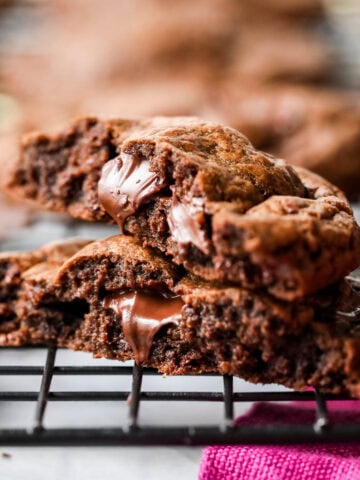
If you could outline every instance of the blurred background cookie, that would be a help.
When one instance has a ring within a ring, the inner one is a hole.
[[[51,2],[36,0],[14,0],[5,2],[0,13],[0,132],[20,132],[65,124],[70,118],[81,115],[117,116],[196,115],[224,122],[243,131],[256,145],[298,165],[303,165],[325,176],[353,196],[359,192],[360,162],[359,154],[360,130],[357,96],[360,84],[360,54],[356,34],[360,21],[359,6],[355,0],[255,0],[251,2],[243,0],[180,0],[175,3],[164,0],[58,0]]]

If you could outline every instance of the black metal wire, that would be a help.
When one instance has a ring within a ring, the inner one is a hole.
[[[47,401],[53,401],[128,401],[130,391],[57,391],[48,393]],[[220,392],[178,392],[150,391],[141,393],[140,401],[174,401],[207,402],[224,402],[224,395]],[[315,401],[316,399],[313,392],[235,392],[233,395],[233,402],[250,402],[263,401],[279,402],[302,401]],[[8,392],[0,392],[0,401],[37,401],[40,393],[33,391],[12,391]],[[326,400],[349,400],[349,398],[344,396],[337,396],[325,395]]]
[[[228,375],[223,375],[224,393],[224,401],[225,425],[226,427],[233,426],[234,407],[233,402],[234,401],[233,396],[233,377]]]
[[[233,378],[227,375],[223,375],[223,392],[211,392],[207,391],[185,392],[141,391],[143,375],[158,375],[155,370],[137,366],[131,367],[125,365],[107,366],[55,366],[56,348],[50,347],[47,351],[45,366],[0,366],[0,375],[42,375],[41,385],[39,391],[0,391],[0,401],[25,401],[36,402],[33,427],[30,431],[24,428],[10,429],[0,429],[0,445],[45,445],[49,446],[64,445],[74,446],[91,445],[197,445],[249,443],[254,444],[285,444],[307,442],[319,442],[350,441],[360,438],[360,425],[355,423],[343,425],[330,424],[327,411],[327,402],[334,400],[349,400],[345,395],[323,395],[319,390],[302,392],[287,391],[233,392]],[[129,405],[129,423],[122,428],[45,428],[43,422],[47,404],[53,402],[127,401]],[[139,408],[142,401],[177,401],[224,402],[224,424],[199,427],[200,426],[140,426],[138,419]],[[267,425],[263,426],[249,425],[236,425],[233,420],[235,402],[254,402],[258,401],[285,402],[298,401],[315,401],[315,419],[313,425]],[[126,375],[132,378],[131,391],[50,391],[53,375]]]
[[[326,400],[319,390],[315,388],[316,410],[316,419],[314,425],[314,431],[319,434],[322,434],[328,427],[329,429],[330,424],[328,416]]]
[[[41,430],[43,427],[42,423],[47,403],[49,391],[53,374],[54,364],[55,366],[56,348],[54,347],[49,347],[48,351],[41,384],[35,411],[34,423],[33,427],[34,431]]]
[[[137,426],[137,420],[141,397],[141,391],[143,372],[143,368],[135,363],[133,368],[132,385],[132,390],[129,399],[129,426],[133,428]]]

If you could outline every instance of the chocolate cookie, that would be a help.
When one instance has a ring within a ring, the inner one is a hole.
[[[133,121],[123,120],[105,121],[87,118],[79,120],[68,129],[54,136],[36,134],[24,139],[19,157],[7,186],[17,194],[51,210],[68,212],[75,217],[93,221],[116,221],[123,232],[134,235],[144,244],[158,248],[193,273],[205,279],[232,282],[250,288],[264,287],[279,298],[294,299],[333,283],[358,266],[360,259],[360,232],[347,201],[338,189],[321,178],[303,169],[290,167],[283,161],[256,150],[245,137],[236,130],[196,119],[180,117]]]
[[[348,281],[333,286],[313,296],[292,302],[276,300],[267,294],[205,282],[185,273],[153,250],[141,247],[134,239],[124,236],[117,236],[85,246],[63,264],[55,262],[35,266],[23,274],[22,294],[16,308],[21,323],[16,332],[0,335],[2,345],[25,343],[52,343],[74,349],[91,352],[96,356],[124,360],[135,358],[138,363],[154,367],[167,374],[199,373],[208,371],[233,374],[254,382],[279,383],[298,389],[316,386],[327,392],[347,392],[360,397],[359,359],[360,339],[358,329],[359,294],[355,283]]]
[[[18,329],[19,325],[19,319],[16,313],[16,307],[23,280],[23,273],[36,265],[58,265],[64,262],[67,258],[75,253],[88,242],[80,240],[76,241],[75,240],[55,242],[31,252],[4,252],[0,253],[0,334],[10,334]],[[17,344],[14,340],[13,344]]]
[[[334,65],[327,52],[326,37],[316,35],[319,20],[324,16],[321,0],[255,0],[251,2],[228,0],[181,0],[168,7],[165,0],[135,0],[131,1],[107,0],[107,7],[97,0],[58,0],[54,2],[37,2],[26,10],[26,34],[29,42],[18,41],[22,26],[15,32],[9,27],[4,33],[6,47],[0,54],[0,79],[2,90],[16,99],[18,112],[16,126],[23,131],[48,125],[58,125],[77,114],[121,115],[199,115],[201,111],[200,99],[207,98],[211,91],[221,92],[223,80],[248,78],[255,83],[276,79],[297,80],[312,82],[322,80],[329,81]]]
[[[223,121],[245,133],[256,147],[268,151],[281,158],[286,158],[291,164],[306,167],[323,176],[340,187],[350,196],[357,196],[360,192],[360,104],[356,97],[335,89],[321,89],[312,87],[280,86],[254,87],[248,84],[231,84],[222,90],[222,94],[213,99],[212,105],[206,113],[207,117]]]
[[[286,16],[295,20],[299,20],[299,17],[303,17],[307,18],[312,17],[319,17],[324,15],[324,3],[320,0],[290,0],[292,1],[284,0],[253,0],[255,1],[245,3],[246,7],[254,10],[255,12],[259,12],[259,9],[268,10],[274,14]]]
[[[190,76],[200,85],[200,94],[206,89],[210,79],[221,74],[227,59],[232,36],[237,25],[232,15],[233,0],[199,0],[195,3],[187,0],[178,2],[170,7],[162,0],[134,0],[130,1],[107,0],[106,8],[98,0],[60,0],[49,3],[38,2],[27,10],[26,34],[31,40],[24,48],[19,38],[21,31],[10,31],[4,41],[7,45],[6,52],[0,52],[0,79],[2,90],[19,100],[22,115],[21,127],[26,129],[41,128],[43,124],[55,125],[83,112],[106,115],[112,111],[112,102],[120,107],[114,113],[126,111],[131,115],[164,114],[196,114],[198,100],[187,83]],[[137,88],[140,94],[136,104],[125,96],[130,89],[130,97],[135,98]],[[195,102],[192,106],[187,96],[188,91]],[[28,22],[31,11],[35,18],[32,24]],[[165,90],[171,107],[165,105]],[[160,107],[149,112],[151,105]],[[16,53],[11,53],[12,42]]]
[[[251,85],[280,82],[289,83],[293,82],[306,83],[313,83],[321,81],[328,81],[333,77],[335,64],[334,59],[331,55],[329,46],[315,30],[310,29],[299,23],[290,22],[274,18],[259,17],[254,8],[253,16],[248,19],[239,30],[237,38],[233,45],[232,60],[229,64],[227,75],[223,77],[225,81],[232,81],[240,87],[246,80]],[[222,92],[222,87],[216,93]]]

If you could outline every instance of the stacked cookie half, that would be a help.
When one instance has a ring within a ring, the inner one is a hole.
[[[345,277],[360,264],[360,231],[347,200],[340,190],[317,175],[256,150],[247,139],[236,130],[194,118],[157,118],[145,120],[103,120],[84,117],[55,135],[33,134],[23,140],[18,158],[12,162],[7,185],[9,191],[44,208],[69,214],[86,221],[118,223],[120,235],[96,242],[69,242],[47,246],[28,254],[4,253],[0,258],[0,292],[4,319],[0,325],[1,345],[18,345],[26,343],[50,343],[91,352],[95,355],[123,360],[133,358],[140,364],[152,366],[168,374],[198,373],[212,371],[237,375],[254,382],[275,382],[299,389],[314,386],[333,392],[346,392],[360,397],[360,354],[359,284],[355,277]]]

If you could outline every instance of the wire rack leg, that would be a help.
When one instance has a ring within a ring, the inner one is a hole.
[[[133,368],[132,379],[132,387],[130,396],[129,415],[129,427],[133,428],[137,426],[137,422],[140,403],[141,395],[141,390],[143,374],[143,369],[140,365],[135,364]]]
[[[314,425],[314,431],[319,434],[323,432],[328,428],[330,424],[328,416],[326,401],[322,394],[320,393],[318,389],[315,389],[316,411],[316,419]]]
[[[229,427],[234,425],[233,419],[234,415],[233,392],[233,377],[229,375],[224,375],[223,378],[224,395],[225,421],[225,427]]]
[[[33,426],[33,431],[39,431],[43,429],[43,420],[47,403],[49,391],[52,379],[54,369],[56,354],[56,347],[50,346],[48,349],[45,366],[43,372],[41,384],[37,401],[34,419]]]

